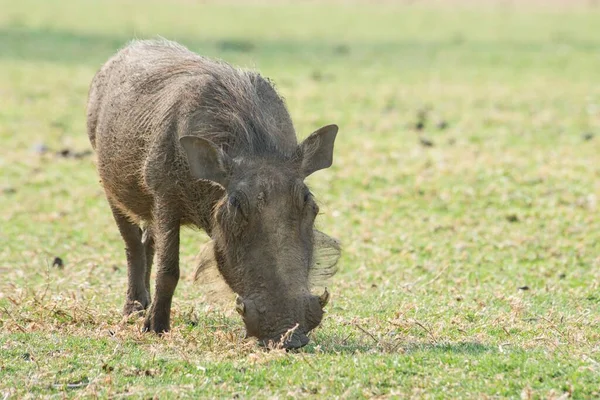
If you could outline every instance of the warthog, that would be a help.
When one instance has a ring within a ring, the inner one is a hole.
[[[323,126],[298,144],[291,119],[283,101],[269,81],[255,72],[237,69],[225,63],[204,58],[175,43],[164,40],[133,41],[104,64],[91,82],[87,112],[87,128],[90,141],[97,153],[97,169],[115,220],[126,246],[128,286],[124,311],[126,315],[147,309],[144,330],[161,333],[169,330],[172,298],[180,276],[179,265],[180,225],[201,227],[212,239],[201,263],[213,260],[226,283],[238,296],[236,308],[243,318],[248,335],[257,337],[260,343],[281,342],[285,348],[297,348],[308,344],[307,334],[320,324],[329,295],[326,290],[319,296],[311,294],[311,282],[333,275],[339,254],[338,242],[313,229],[319,209],[304,180],[307,176],[332,164],[334,142],[338,129],[336,125]],[[155,252],[157,267],[154,300],[150,300],[150,274]],[[317,257],[319,253],[328,253],[324,264]]]

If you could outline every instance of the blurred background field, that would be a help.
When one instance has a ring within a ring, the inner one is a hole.
[[[107,0],[0,1],[0,399],[32,397],[253,397],[600,398],[600,83],[600,5],[593,1],[431,1],[231,2]],[[182,278],[174,299],[173,332],[163,339],[139,333],[140,321],[122,321],[120,314],[126,286],[126,267],[122,243],[99,184],[85,129],[85,107],[88,85],[99,66],[130,39],[158,36],[181,42],[198,53],[257,70],[274,80],[286,100],[300,138],[327,122],[340,125],[333,167],[308,179],[322,208],[317,227],[341,240],[345,250],[331,288],[332,298],[325,321],[300,353],[266,352],[243,339],[244,328],[231,304],[214,304],[192,282],[195,255],[207,236],[184,229],[182,247]],[[64,262],[62,268],[52,264],[57,256]]]

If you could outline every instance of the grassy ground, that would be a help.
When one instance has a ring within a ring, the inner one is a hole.
[[[191,2],[68,0],[57,2],[0,1],[0,398],[77,397],[283,397],[566,398],[600,398],[600,163],[600,10],[584,7],[557,11],[499,6],[453,7],[374,5],[204,5]],[[320,229],[342,240],[344,249],[326,320],[313,334],[311,344],[298,353],[266,352],[243,339],[244,329],[231,304],[212,304],[191,281],[194,257],[206,235],[185,230],[182,248],[183,276],[174,300],[172,333],[161,339],[140,332],[140,320],[122,321],[120,314],[126,283],[123,246],[100,187],[85,132],[85,104],[88,84],[101,63],[128,40],[157,34],[177,40],[199,52],[258,69],[275,80],[286,99],[301,137],[327,122],[340,124],[334,167],[309,179],[321,205]],[[56,256],[65,261],[63,269],[51,266]]]

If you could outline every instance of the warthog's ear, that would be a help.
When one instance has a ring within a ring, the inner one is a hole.
[[[180,143],[186,153],[188,162],[192,176],[197,179],[208,180],[219,184],[226,188],[229,173],[230,159],[220,148],[210,141],[196,136],[184,136],[180,138]]]
[[[338,130],[338,125],[327,125],[317,130],[308,137],[299,145],[299,149],[302,156],[301,171],[305,178],[316,171],[330,167],[333,161],[333,153],[334,143]]]
[[[311,287],[322,287],[326,286],[327,280],[333,276],[338,271],[337,264],[341,254],[341,247],[339,241],[317,230],[313,230],[313,263],[309,271],[309,281]]]

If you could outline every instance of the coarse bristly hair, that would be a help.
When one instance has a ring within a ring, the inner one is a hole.
[[[98,155],[98,167],[106,191],[113,194],[112,199],[115,205],[134,222],[151,219],[149,212],[154,191],[162,196],[166,193],[187,193],[183,206],[191,216],[190,222],[210,232],[209,216],[218,190],[209,185],[199,186],[190,181],[187,158],[178,142],[179,137],[193,135],[207,139],[217,145],[232,158],[247,159],[267,158],[293,161],[298,155],[298,144],[295,131],[284,101],[271,83],[256,72],[236,68],[222,61],[216,61],[196,54],[179,44],[162,39],[134,41],[114,55],[97,73],[90,88],[88,104],[88,136]],[[136,199],[132,207],[125,207],[117,194],[123,194],[129,203]],[[205,207],[198,209],[198,202],[204,203]]]
[[[278,155],[285,158],[293,157],[296,143],[291,146],[286,139],[295,135],[294,129],[283,99],[277,92],[273,83],[254,71],[236,68],[222,61],[210,59],[196,54],[179,44],[162,39],[133,41],[127,48],[136,59],[145,66],[145,72],[135,77],[134,83],[141,92],[157,92],[178,78],[191,84],[188,88],[181,87],[182,92],[198,89],[192,82],[195,78],[203,82],[198,98],[201,104],[196,104],[195,112],[202,113],[202,118],[195,119],[195,123],[190,134],[196,134],[223,146],[225,150],[235,153],[241,149],[251,150],[255,154],[263,154]],[[153,114],[154,118],[171,111],[166,107],[173,102],[162,101],[163,109]]]

